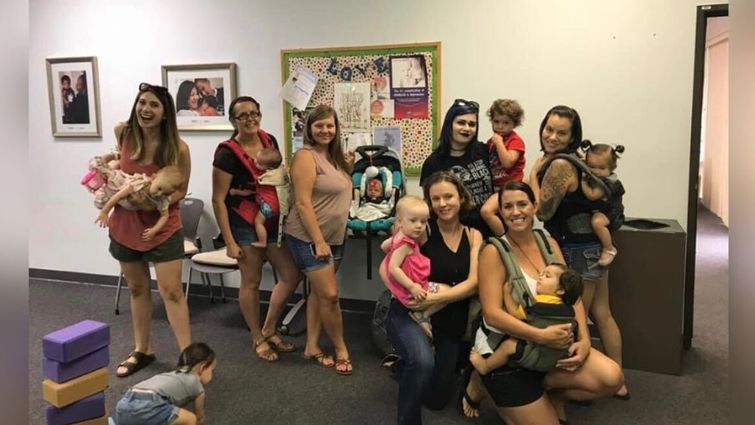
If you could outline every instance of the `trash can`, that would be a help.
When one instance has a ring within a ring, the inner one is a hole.
[[[623,345],[623,366],[627,368],[660,373],[679,375],[681,371],[684,301],[686,233],[676,220],[627,218],[623,227],[614,234],[614,240],[618,248],[618,254],[610,267],[609,284],[611,310],[622,333]]]

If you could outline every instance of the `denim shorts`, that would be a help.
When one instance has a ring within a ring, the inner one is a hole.
[[[153,392],[140,392],[128,390],[124,396],[118,402],[116,406],[116,420],[119,425],[170,425],[178,416],[179,412],[179,408],[168,401],[165,397]]]
[[[298,239],[289,234],[285,234],[285,242],[291,253],[298,268],[303,272],[311,272],[327,266],[335,261],[338,262],[343,258],[345,244],[335,245],[329,245],[332,255],[326,259],[318,259],[315,255],[315,244]]]
[[[254,226],[250,225],[236,226],[238,225],[231,225],[231,232],[234,239],[239,246],[245,246],[258,241],[258,237]],[[276,243],[278,235],[277,230],[272,231],[268,229],[267,234],[267,243]]]
[[[561,247],[562,252],[567,265],[578,273],[582,275],[583,279],[588,280],[597,280],[601,278],[606,271],[606,267],[598,265],[598,260],[600,256],[602,247],[599,241],[582,243],[564,243]]]

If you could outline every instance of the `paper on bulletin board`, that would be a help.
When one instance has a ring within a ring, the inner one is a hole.
[[[367,145],[372,145],[372,140],[370,132],[354,132],[352,133],[344,133],[343,138],[343,150],[346,151],[356,152],[356,148],[360,146]],[[360,158],[356,158],[357,161]]]
[[[425,119],[429,117],[427,77],[425,60],[423,55],[411,55],[407,56],[390,56],[391,77],[390,96],[394,102],[394,116],[398,119]]]
[[[342,130],[345,132],[370,132],[370,82],[363,82],[361,83],[338,83],[334,84],[334,107],[337,111]]]
[[[294,107],[300,110],[305,109],[314,91],[318,78],[313,72],[302,66],[298,66],[293,71],[284,85],[280,94],[283,99]]]

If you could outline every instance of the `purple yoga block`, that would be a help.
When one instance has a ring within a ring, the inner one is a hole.
[[[57,383],[64,382],[101,368],[109,366],[109,354],[108,345],[91,353],[67,363],[64,363],[49,359],[43,357],[42,361],[43,371],[46,377]]]
[[[109,341],[109,327],[107,324],[91,320],[85,320],[75,324],[51,333],[43,337],[43,355],[48,359],[66,363],[81,357],[108,345]]]
[[[105,415],[105,399],[104,392],[100,392],[64,407],[60,408],[47,404],[45,408],[47,421],[47,425],[63,425],[75,423],[103,416]]]

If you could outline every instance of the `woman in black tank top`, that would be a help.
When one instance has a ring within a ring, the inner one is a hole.
[[[471,196],[457,176],[447,171],[433,173],[425,180],[424,195],[431,207],[432,217],[426,235],[419,239],[421,252],[431,260],[430,281],[447,284],[451,289],[437,293],[428,293],[424,301],[416,304],[418,310],[424,310],[431,305],[444,303],[448,305],[432,316],[433,334],[432,344],[419,325],[409,314],[410,310],[394,298],[391,303],[386,328],[391,342],[398,351],[400,358],[393,367],[399,375],[398,424],[422,424],[421,409],[422,404],[431,409],[440,410],[446,406],[455,392],[457,380],[457,365],[468,344],[463,339],[467,326],[469,298],[477,293],[477,259],[482,241],[480,233],[461,224],[460,217],[472,208]],[[388,286],[385,264],[381,264],[380,273],[383,283]]]

